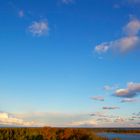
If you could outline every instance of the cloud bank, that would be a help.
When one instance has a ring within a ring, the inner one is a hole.
[[[13,126],[26,126],[27,127],[32,126],[36,126],[36,123],[32,121],[28,122],[30,121],[25,121],[16,117],[15,116],[5,112],[0,112],[0,125]]]

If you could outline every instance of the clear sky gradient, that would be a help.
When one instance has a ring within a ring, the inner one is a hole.
[[[138,0],[51,0],[0,0],[0,63],[0,125],[14,125],[37,126],[51,125],[52,126],[73,126],[104,127],[117,126],[138,127],[140,119],[140,100],[139,96],[140,90],[140,1]]]

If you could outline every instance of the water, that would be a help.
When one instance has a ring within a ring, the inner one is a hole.
[[[109,140],[112,140],[114,138],[120,138],[122,140],[140,140],[140,134],[125,134],[111,133],[99,133],[98,135],[100,136],[109,138]]]

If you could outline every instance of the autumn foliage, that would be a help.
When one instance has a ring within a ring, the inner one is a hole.
[[[0,131],[0,140],[107,140],[107,138],[102,138],[98,136],[95,135],[95,132],[94,134],[92,129],[92,131],[88,129],[66,128],[56,128],[47,127],[43,128],[1,128]]]

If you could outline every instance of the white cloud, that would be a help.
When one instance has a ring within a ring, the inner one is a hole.
[[[137,93],[140,93],[140,83],[135,83],[131,82],[127,84],[127,88],[122,89],[118,89],[116,90],[114,95],[118,97],[132,98],[133,97],[139,94]]]
[[[139,35],[140,29],[140,20],[136,19],[133,19],[123,28],[124,36],[121,37],[121,38],[111,41],[102,43],[96,46],[95,47],[95,52],[100,53],[105,53],[109,51],[117,51],[121,53],[127,52],[136,48],[140,43],[140,39]]]
[[[100,96],[94,96],[92,97],[91,98],[91,99],[99,101],[104,101],[104,97]]]
[[[46,21],[36,21],[32,23],[28,28],[29,32],[30,32],[35,36],[41,36],[47,34],[49,29],[48,24],[48,22]]]
[[[4,112],[0,112],[0,125],[3,125],[16,126],[14,125],[19,126],[37,126],[35,122],[31,121],[25,121],[16,117],[14,117],[14,116],[9,114],[9,113]]]
[[[105,42],[103,43],[102,43],[98,45],[95,47],[95,51],[99,53],[103,53],[107,52],[110,48],[110,43],[106,42]]]

